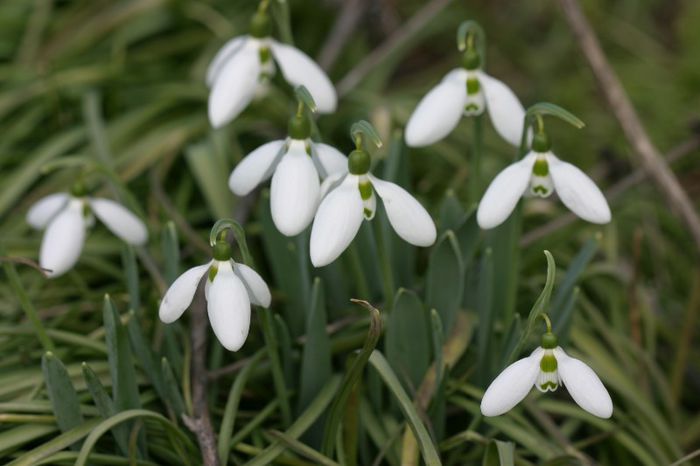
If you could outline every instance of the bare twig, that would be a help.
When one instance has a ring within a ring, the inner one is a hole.
[[[684,220],[688,227],[698,249],[700,249],[700,217],[674,174],[667,165],[657,148],[653,144],[644,128],[621,83],[609,63],[596,37],[577,0],[559,0],[560,5],[577,41],[590,65],[594,75],[610,107],[620,124],[627,139],[639,157],[642,167],[666,199],[668,206]]]
[[[374,68],[388,57],[395,49],[400,47],[416,33],[422,29],[427,24],[451,2],[451,0],[432,0],[412,16],[411,19],[368,55],[343,78],[337,85],[337,89],[340,96],[346,95],[358,85]]]
[[[521,247],[525,247],[545,237],[550,234],[575,222],[578,218],[574,213],[568,213],[568,214],[560,216],[548,223],[531,231],[523,236],[520,242]],[[619,199],[623,193],[644,181],[650,175],[645,169],[638,169],[618,182],[605,192],[605,196],[611,203]],[[677,146],[668,152],[666,159],[669,164],[675,162],[700,149],[700,137],[696,136]]]
[[[319,65],[325,70],[329,70],[334,64],[365,11],[367,0],[347,0],[342,3],[342,7],[340,11],[336,16],[336,20],[317,58]]]
[[[32,260],[27,258],[21,257],[8,256],[0,257],[0,263],[5,262],[10,262],[18,264],[26,265],[36,270],[43,275],[44,278],[48,278],[47,272],[50,272],[52,270],[42,268],[39,264]]]
[[[207,390],[208,382],[206,364],[207,330],[208,320],[204,294],[200,288],[197,293],[191,309],[191,313],[192,367],[191,375],[192,381],[193,417],[183,416],[183,421],[186,425],[195,435],[200,446],[204,466],[220,466],[217,450],[216,440],[211,421],[207,399]]]

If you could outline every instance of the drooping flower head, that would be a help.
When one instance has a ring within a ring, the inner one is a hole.
[[[93,225],[95,216],[115,235],[129,244],[136,246],[146,244],[148,234],[145,225],[136,215],[117,202],[108,199],[89,197],[83,182],[76,182],[70,193],[58,193],[47,196],[41,199],[31,207],[27,214],[27,221],[34,229],[45,230],[39,255],[39,263],[42,268],[47,270],[47,275],[52,278],[62,275],[72,268],[79,259],[85,241],[87,229]]]
[[[311,223],[320,199],[320,180],[332,175],[347,173],[347,158],[339,151],[332,146],[311,140],[311,124],[304,108],[315,109],[315,105],[308,92],[302,86],[296,89],[299,100],[296,114],[290,118],[288,128],[288,138],[267,143],[256,149],[245,157],[234,169],[229,179],[229,186],[234,195],[245,196],[261,183],[272,177],[270,198],[272,219],[278,230],[286,236],[294,236],[300,233]]]
[[[483,71],[485,42],[483,31],[474,21],[467,21],[461,25],[458,31],[458,45],[463,54],[463,62],[462,67],[450,71],[437,86],[424,96],[409,119],[405,132],[406,144],[412,147],[421,147],[430,145],[444,138],[456,127],[463,116],[471,117],[481,115],[486,109],[494,127],[501,137],[516,147],[521,140],[523,119],[525,111],[518,98],[508,86]]]
[[[334,112],[337,104],[337,95],[332,83],[323,70],[307,55],[293,46],[280,43],[270,37],[272,32],[272,22],[268,12],[268,0],[262,0],[250,23],[250,34],[236,37],[228,41],[216,54],[209,66],[206,75],[206,84],[211,90],[208,102],[209,119],[213,127],[218,128],[233,120],[257,95],[263,93],[271,78],[275,74],[277,65],[286,81],[293,86],[303,85],[307,88],[317,103],[319,112],[328,113]]]
[[[556,336],[551,332],[551,325],[547,318],[547,331],[542,338],[541,346],[534,350],[531,355],[506,367],[488,387],[481,401],[481,413],[486,416],[496,416],[506,413],[526,397],[534,385],[541,392],[554,391],[561,385],[565,386],[574,400],[580,407],[594,415],[603,418],[611,417],[613,410],[612,400],[605,387],[592,369],[580,360],[570,357],[558,345]]]
[[[523,158],[507,167],[496,176],[487,189],[478,207],[477,220],[481,228],[488,229],[494,228],[504,222],[510,215],[522,196],[547,198],[555,191],[561,200],[570,210],[583,219],[592,223],[605,224],[611,220],[611,212],[605,197],[593,181],[583,172],[572,164],[562,161],[552,153],[550,139],[545,131],[542,116],[535,111],[531,114],[535,117],[536,126],[529,151]],[[565,112],[566,120],[579,127],[583,127],[583,122],[564,110],[551,104],[538,104],[528,110],[528,114],[539,105],[544,105],[546,109]]]
[[[185,272],[173,282],[163,298],[159,310],[159,318],[165,323],[171,323],[177,320],[191,304],[201,281],[206,276],[204,289],[209,320],[216,337],[225,348],[231,351],[238,351],[244,344],[249,332],[251,316],[251,304],[268,308],[271,301],[271,295],[268,286],[256,271],[242,263],[238,263],[233,260],[231,246],[226,239],[227,227],[232,229],[242,248],[245,243],[242,239],[242,228],[231,220],[219,220],[212,230],[211,241],[213,252],[213,259],[205,264],[191,268]]]
[[[436,238],[436,227],[429,214],[416,199],[401,187],[393,183],[379,179],[370,173],[371,157],[362,147],[362,133],[369,134],[378,146],[382,143],[368,122],[355,123],[351,131],[356,143],[356,148],[348,157],[348,173],[337,173],[330,176],[325,180],[321,188],[322,201],[315,216],[310,239],[310,255],[312,264],[316,267],[328,265],[336,259],[350,244],[359,230],[363,219],[370,220],[375,216],[377,196],[382,199],[390,224],[399,236],[410,244],[425,247],[432,245]]]

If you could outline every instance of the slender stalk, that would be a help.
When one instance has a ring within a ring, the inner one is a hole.
[[[285,427],[291,425],[291,412],[284,374],[280,359],[277,342],[274,333],[271,311],[268,309],[261,309],[259,314],[261,322],[261,326],[270,361],[273,381],[279,402],[283,423]]]
[[[384,231],[385,220],[383,216],[374,220],[374,233],[382,277],[384,300],[384,309],[391,309],[393,306],[393,302],[395,286],[391,261],[390,254],[385,240]]]
[[[357,292],[359,296],[367,298],[369,297],[369,288],[366,277],[363,272],[358,251],[356,245],[352,243],[348,249],[348,255],[350,262],[351,271],[354,277],[354,281],[357,287]]]
[[[47,333],[36,310],[29,297],[24,287],[16,270],[14,263],[6,260],[3,263],[3,268],[8,279],[11,287],[17,296],[21,306],[25,313],[28,319],[34,327],[36,334],[45,351],[55,351],[54,345]],[[4,248],[0,247],[0,255],[4,255]]]
[[[470,200],[472,204],[478,203],[481,193],[481,187],[480,183],[481,179],[481,157],[483,149],[483,114],[473,118],[471,148],[470,152],[471,154],[470,173],[471,173],[469,186]]]

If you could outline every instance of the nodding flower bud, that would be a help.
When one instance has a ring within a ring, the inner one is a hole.
[[[546,332],[542,337],[541,343],[541,347],[545,349],[553,349],[557,347],[558,343],[557,337],[552,333],[550,332]]]
[[[363,150],[356,149],[349,154],[348,159],[348,169],[351,174],[356,175],[361,175],[365,174],[369,172],[371,161],[369,154]]]
[[[257,38],[261,38],[270,37],[272,30],[272,23],[269,15],[265,12],[258,11],[252,16],[250,24],[250,36]]]
[[[475,70],[480,68],[481,64],[481,58],[479,54],[474,47],[470,47],[463,53],[463,65],[465,69],[470,70]]]
[[[213,247],[213,256],[215,260],[220,261],[227,261],[231,259],[232,255],[231,246],[226,240],[221,239],[217,240]]]
[[[83,181],[79,180],[74,183],[71,188],[71,195],[74,197],[83,197],[87,195],[87,188]]]
[[[543,131],[536,131],[533,137],[531,147],[533,151],[540,153],[545,153],[549,151],[551,147],[551,143],[549,138],[547,134]]]
[[[309,121],[307,117],[303,114],[298,114],[293,116],[289,119],[288,126],[288,134],[290,138],[300,140],[304,140],[309,138],[311,134],[311,126]]]

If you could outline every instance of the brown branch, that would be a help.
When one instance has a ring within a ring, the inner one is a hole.
[[[338,94],[342,96],[346,95],[358,85],[377,65],[381,63],[396,49],[404,45],[413,35],[424,27],[439,13],[448,6],[451,0],[433,0],[417,12],[398,30],[368,55],[343,78],[337,85]]]
[[[638,155],[643,168],[665,198],[669,208],[682,218],[687,225],[699,251],[700,249],[700,218],[692,203],[674,174],[664,160],[659,151],[653,144],[644,128],[621,83],[609,63],[592,28],[581,9],[578,0],[559,0],[560,5],[576,39],[594,74],[609,106],[619,122],[628,141]]]
[[[205,297],[201,285],[191,308],[191,320],[192,368],[191,372],[192,382],[193,417],[183,416],[183,422],[195,435],[200,447],[204,466],[219,466],[220,463],[217,450],[216,439],[212,426],[207,397],[207,389],[208,383],[206,363],[208,320]]]
[[[578,218],[574,213],[567,213],[524,235],[520,242],[521,247],[525,247],[545,237],[554,232],[575,222]],[[648,178],[649,174],[645,169],[637,169],[631,174],[627,176],[615,184],[605,192],[605,196],[608,201],[612,203],[618,200],[624,192],[638,185]],[[671,164],[700,149],[700,137],[696,136],[681,144],[675,147],[667,154],[666,159],[667,163]]]

